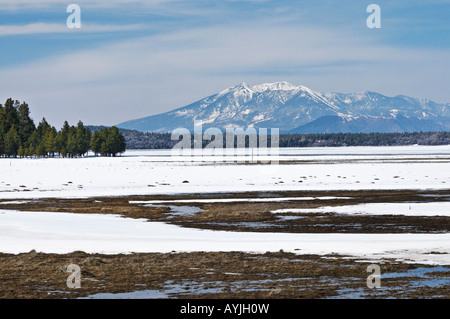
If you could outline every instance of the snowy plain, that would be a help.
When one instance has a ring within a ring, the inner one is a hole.
[[[420,262],[426,264],[450,265],[450,234],[297,234],[217,231],[186,228],[161,222],[148,222],[143,219],[135,219],[123,218],[116,215],[0,211],[0,243],[1,251],[7,253],[19,253],[34,250],[47,253],[67,253],[75,251],[84,251],[90,253],[114,254],[138,252],[157,252],[166,253],[170,252],[219,251],[274,252],[282,250],[299,254],[330,254],[334,253],[362,258],[368,260],[391,258],[398,260]]]
[[[77,198],[99,196],[112,196],[193,193],[305,190],[352,190],[375,189],[450,189],[450,146],[406,146],[404,147],[357,147],[297,149],[279,149],[279,165],[264,164],[238,164],[231,162],[220,161],[217,157],[212,162],[203,157],[182,158],[170,156],[171,151],[148,150],[126,152],[122,157],[108,158],[91,157],[79,159],[0,159],[0,199],[31,199],[55,197],[66,198]]]
[[[240,164],[223,161],[172,157],[170,151],[131,151],[117,158],[49,159],[0,159],[0,201],[37,200],[47,198],[81,198],[99,196],[111,196],[232,192],[307,190],[349,190],[394,189],[441,190],[450,188],[450,146],[409,146],[405,147],[355,147],[300,149],[279,149],[278,165]],[[203,251],[238,251],[259,252],[284,250],[302,254],[325,254],[334,253],[370,259],[391,258],[413,262],[430,263],[450,265],[450,234],[295,234],[217,231],[189,229],[167,224],[123,218],[119,216],[88,214],[90,215],[37,212],[21,212],[1,210],[0,215],[0,252],[11,253],[27,252],[33,249],[44,252],[65,253],[77,250],[110,254],[140,252]],[[448,216],[448,204],[434,203],[436,207],[407,204],[397,207],[403,214],[431,215],[438,205],[439,215]],[[361,207],[346,207],[342,213],[386,212],[386,207],[365,206],[361,211]]]

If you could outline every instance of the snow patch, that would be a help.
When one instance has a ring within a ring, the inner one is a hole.
[[[338,254],[369,259],[392,258],[409,262],[450,265],[450,234],[301,234],[279,233],[235,232],[204,230],[185,228],[160,222],[149,222],[144,219],[129,219],[114,215],[34,212],[0,211],[0,252],[16,254],[28,252],[34,249],[38,252],[63,254],[81,250],[90,253],[113,254],[140,252],[152,252],[167,253],[172,252],[219,251],[228,252],[233,251],[254,252],[258,253],[284,251],[299,254]],[[430,250],[440,254],[429,254]]]
[[[422,203],[368,203],[355,205],[333,206],[327,206],[315,208],[287,209],[282,209],[271,211],[275,214],[292,213],[333,213],[347,215],[394,215],[417,216],[445,216],[450,217],[450,202],[433,202],[431,203],[426,202]]]

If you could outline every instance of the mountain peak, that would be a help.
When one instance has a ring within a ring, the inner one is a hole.
[[[253,86],[253,90],[257,91],[258,92],[263,92],[268,90],[277,91],[289,91],[298,89],[299,88],[285,81],[281,82],[264,83],[259,85],[257,85]]]
[[[240,91],[245,90],[253,92],[257,92],[260,93],[266,91],[289,91],[300,90],[309,92],[313,91],[304,86],[296,86],[290,83],[285,81],[275,82],[264,83],[252,86],[247,84],[245,81],[236,85],[228,88],[218,94],[224,94],[228,93],[232,91]]]
[[[233,87],[233,88],[242,89],[251,89],[251,87],[245,82],[241,82],[241,83]]]
[[[221,97],[229,93],[240,94],[244,93],[245,94],[250,94],[254,93],[254,91],[251,86],[244,82],[241,83],[232,87],[230,87],[222,91],[217,94],[218,97]]]

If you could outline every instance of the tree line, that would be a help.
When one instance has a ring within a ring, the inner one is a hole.
[[[327,147],[350,146],[395,146],[418,145],[450,145],[450,132],[407,132],[403,133],[334,133],[312,134],[282,134],[279,141],[280,147]]]
[[[412,132],[410,133],[334,133],[312,134],[280,134],[279,139],[279,147],[327,147],[350,146],[389,146],[420,145],[450,145],[450,132]],[[168,133],[141,132],[133,130],[119,129],[125,137],[128,149],[170,149],[179,142],[170,139],[172,134]],[[210,142],[204,141],[202,146],[205,146]],[[270,138],[268,138],[268,144],[270,147]],[[225,135],[224,137],[224,146],[225,144]],[[99,129],[99,126],[94,129]],[[248,138],[246,144],[248,145]]]
[[[0,104],[0,157],[60,157],[67,158],[81,157],[87,154],[90,149],[97,155],[108,156],[114,156],[125,151],[126,147],[126,142],[124,137],[116,127],[105,127],[101,130],[92,134],[90,129],[80,121],[76,126],[70,126],[66,120],[60,131],[48,123],[44,117],[36,126],[30,115],[30,110],[29,106],[26,102],[20,103],[19,101],[8,98],[4,105]]]

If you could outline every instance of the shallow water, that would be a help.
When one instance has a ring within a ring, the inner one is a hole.
[[[167,205],[163,205],[147,204],[142,206],[147,207],[169,207],[171,211],[170,212],[168,218],[167,216],[168,219],[172,218],[176,216],[180,217],[185,216],[193,216],[203,210],[198,207],[192,206],[183,206]]]
[[[77,299],[157,299],[168,298],[167,294],[158,290],[141,290],[137,291],[122,293],[100,293],[88,296],[89,297],[81,297]]]
[[[423,278],[423,280],[416,281],[412,282],[411,286],[418,288],[423,287],[432,287],[432,288],[444,286],[450,286],[450,277],[439,276],[439,274],[435,274],[431,275],[430,273],[450,272],[450,267],[445,267],[440,266],[436,267],[430,267],[432,268],[422,267],[406,271],[407,272],[382,274],[381,278],[399,278],[416,277]]]
[[[332,299],[363,299],[370,296],[374,297],[378,296],[389,299],[389,294],[393,293],[397,290],[402,289],[418,289],[426,287],[433,288],[445,287],[450,285],[450,277],[445,277],[444,274],[440,275],[439,273],[449,272],[450,268],[448,267],[436,266],[438,267],[421,267],[403,272],[381,274],[381,287],[376,289],[370,289],[366,287],[360,288],[345,288],[338,291],[340,295],[329,298]],[[404,286],[399,286],[395,285],[389,287],[383,286],[383,279],[394,279],[396,278],[411,278],[411,281]],[[441,297],[437,291],[435,296],[432,297],[436,298]],[[436,273],[432,275],[431,273]]]
[[[163,288],[159,290],[143,290],[121,293],[100,293],[81,298],[81,299],[165,299],[173,297],[175,295],[197,295],[211,293],[221,293],[225,290],[234,291],[256,291],[269,290],[272,283],[277,287],[279,283],[292,281],[298,291],[308,289],[308,287],[303,285],[302,281],[312,278],[292,278],[274,279],[266,278],[268,279],[250,280],[238,280],[230,282],[216,281],[211,281],[199,282],[187,280],[176,283],[170,280],[165,282]],[[388,295],[393,294],[400,289],[417,289],[423,287],[428,287],[435,288],[450,285],[450,278],[438,275],[441,272],[446,272],[450,271],[449,267],[440,267],[421,267],[403,272],[382,274],[381,277],[381,287],[376,289],[370,289],[365,286],[365,282],[358,278],[347,278],[346,280],[361,282],[362,287],[356,288],[344,288],[337,291],[340,294],[329,299],[363,299],[369,297],[396,298]],[[412,277],[412,281],[405,286],[393,285],[395,286],[383,286],[383,279],[402,278],[407,278]],[[335,285],[345,284],[338,280]],[[321,280],[330,280],[333,278],[326,277]],[[236,273],[230,275],[240,276],[242,274]],[[439,273],[436,275],[430,275],[430,273]],[[299,284],[294,284],[299,279]],[[438,293],[435,297],[439,297]]]

